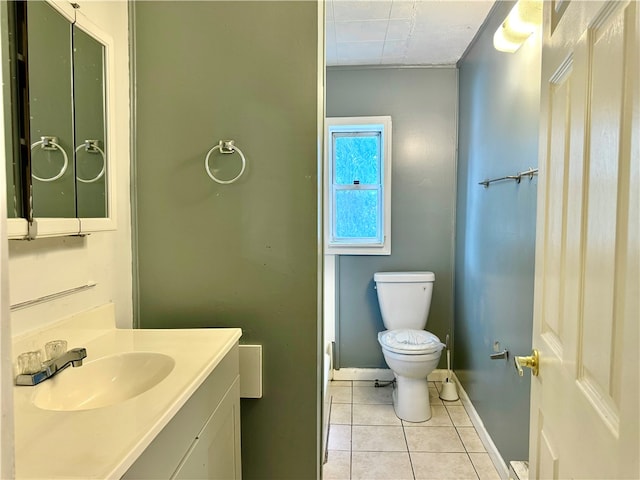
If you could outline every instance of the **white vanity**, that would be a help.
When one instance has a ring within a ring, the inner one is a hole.
[[[176,478],[241,479],[240,454],[239,347],[240,329],[186,329],[144,330],[118,329],[114,328],[113,305],[109,304],[75,316],[34,333],[13,339],[14,358],[21,352],[38,349],[49,340],[66,339],[70,347],[85,347],[88,353],[82,366],[65,370],[38,385],[15,387],[16,477],[33,479],[68,478],[119,478],[142,479]]]

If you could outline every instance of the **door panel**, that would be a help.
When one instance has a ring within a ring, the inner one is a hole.
[[[589,400],[603,421],[607,422],[617,436],[619,421],[619,408],[613,397],[616,370],[620,369],[613,354],[617,349],[614,340],[614,332],[619,328],[615,305],[616,242],[625,226],[624,218],[618,219],[618,206],[619,186],[623,188],[626,180],[620,177],[619,163],[628,159],[620,158],[620,140],[623,97],[625,9],[609,9],[604,10],[596,21],[599,27],[591,29],[587,46],[591,89],[587,98],[589,109],[589,167],[586,188],[587,201],[584,264],[584,289],[582,311],[578,319],[578,329],[581,333],[578,351],[578,383],[582,392]],[[625,205],[619,205],[624,211]]]
[[[562,317],[556,314],[562,302],[563,267],[562,263],[564,228],[566,217],[565,183],[569,157],[569,139],[571,122],[570,99],[573,59],[569,56],[553,74],[549,83],[549,126],[547,139],[548,145],[546,168],[550,188],[546,192],[548,208],[546,212],[547,225],[545,240],[545,251],[549,253],[544,258],[545,285],[543,295],[544,309],[542,333],[557,357],[561,358],[564,338]]]

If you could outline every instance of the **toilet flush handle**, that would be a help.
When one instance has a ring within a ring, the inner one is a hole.
[[[508,359],[509,355],[509,353],[507,349],[503,349],[501,352],[490,354],[490,358],[494,360],[497,359]]]

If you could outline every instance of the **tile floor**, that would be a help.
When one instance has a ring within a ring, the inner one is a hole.
[[[476,431],[461,401],[443,402],[438,395],[439,382],[429,382],[432,417],[428,422],[414,423],[402,421],[396,417],[391,400],[392,386],[376,388],[373,382],[355,381],[331,381],[329,388],[332,399],[328,447],[328,459],[323,468],[323,480],[354,480],[358,479],[405,480],[449,479],[458,480],[500,480],[499,476]]]

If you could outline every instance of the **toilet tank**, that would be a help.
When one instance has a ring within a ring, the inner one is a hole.
[[[412,329],[425,329],[429,312],[435,275],[433,272],[379,272],[374,274],[374,280],[376,285],[378,300],[384,325],[387,330],[391,330],[407,328]]]

